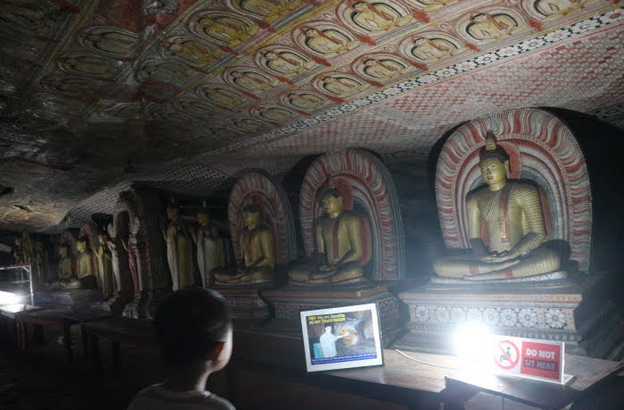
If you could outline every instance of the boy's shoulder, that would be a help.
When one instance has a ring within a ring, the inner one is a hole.
[[[180,392],[168,390],[162,387],[162,384],[157,384],[146,388],[137,393],[130,404],[127,410],[175,410],[179,409],[198,410],[235,410],[234,406],[227,400],[217,395],[207,391],[203,392]]]

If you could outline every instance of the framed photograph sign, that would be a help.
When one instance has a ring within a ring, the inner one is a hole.
[[[378,316],[376,304],[365,304],[300,312],[307,371],[311,372],[382,365],[383,361]]]

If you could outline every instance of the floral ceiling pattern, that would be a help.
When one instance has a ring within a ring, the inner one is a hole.
[[[440,136],[463,121],[503,109],[530,106],[553,106],[593,114],[620,125],[624,91],[622,82],[624,14],[621,2],[601,0],[360,0],[165,0],[161,1],[99,0],[4,0],[0,6],[0,106],[0,185],[10,189],[0,196],[0,228],[38,230],[56,223],[79,201],[107,186],[162,171],[190,161],[208,166],[222,179],[246,168],[262,168],[281,175],[304,156],[350,146],[368,148],[383,155],[409,152],[424,159]]]

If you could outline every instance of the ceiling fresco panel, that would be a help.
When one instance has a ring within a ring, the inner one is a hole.
[[[11,202],[30,201],[35,184],[49,188],[66,207],[76,202],[68,195],[89,195],[103,188],[189,160],[205,161],[225,175],[234,175],[242,165],[263,168],[282,175],[303,156],[338,148],[363,147],[387,156],[406,152],[424,158],[441,135],[460,122],[512,107],[553,106],[588,113],[611,113],[624,103],[622,69],[624,12],[621,2],[594,0],[359,0],[164,0],[159,2],[122,0],[4,0],[0,9],[0,157],[20,166],[34,165],[37,171],[23,173],[23,189],[16,190]],[[18,215],[11,204],[0,198],[0,214]],[[24,226],[36,230],[37,223],[54,218],[32,216]],[[20,174],[0,173],[0,185],[10,185],[9,176]],[[618,114],[603,115],[613,124],[621,124]],[[46,176],[40,169],[67,170]],[[64,189],[75,180],[81,181],[77,188]]]

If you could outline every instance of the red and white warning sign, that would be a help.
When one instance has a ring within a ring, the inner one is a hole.
[[[494,336],[493,345],[493,352],[494,368],[496,372],[564,384],[564,350],[565,346],[564,342],[557,342],[501,336]]]
[[[495,363],[500,369],[505,370],[511,370],[517,366],[520,358],[520,354],[517,345],[513,341],[509,340],[499,340],[496,344],[498,348],[495,352],[495,356],[498,355],[498,358],[495,357]]]

